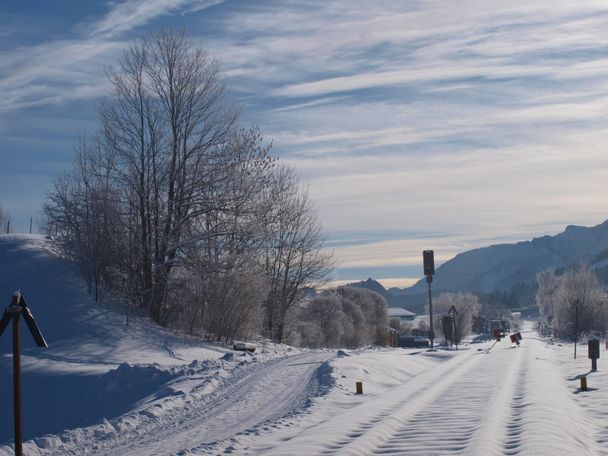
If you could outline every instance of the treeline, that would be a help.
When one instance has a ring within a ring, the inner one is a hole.
[[[57,178],[45,206],[47,230],[69,256],[79,262],[90,290],[98,300],[107,291],[124,299],[133,308],[144,309],[154,321],[227,342],[261,333],[278,342],[283,341],[304,289],[323,281],[332,267],[332,258],[322,251],[323,239],[320,225],[308,195],[293,170],[273,158],[258,129],[241,127],[238,108],[226,99],[226,82],[216,61],[206,50],[189,42],[182,32],[165,31],[134,43],[124,54],[117,68],[108,71],[111,92],[99,108],[100,128],[96,135],[82,139],[76,148],[72,170]]]
[[[290,339],[293,344],[314,348],[321,347],[337,347],[354,348],[372,344],[381,345],[387,345],[389,341],[388,318],[386,301],[381,295],[369,290],[345,286],[329,290],[305,302],[300,306]]]
[[[557,272],[553,269],[547,269],[537,275],[538,288],[536,299],[542,319],[546,325],[552,329],[556,337],[566,338],[575,342],[574,351],[574,357],[576,357],[576,344],[584,333],[595,333],[601,336],[605,336],[608,329],[608,304],[606,294],[595,272],[586,265],[579,265],[570,269]]]

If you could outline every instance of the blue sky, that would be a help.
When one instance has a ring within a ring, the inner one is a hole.
[[[36,216],[55,175],[68,167],[72,149],[79,136],[96,131],[96,105],[107,89],[104,67],[114,64],[132,40],[163,27],[185,28],[191,39],[202,43],[220,59],[229,78],[230,96],[244,104],[243,121],[258,124],[277,155],[296,167],[309,189],[339,264],[336,280],[378,278],[388,285],[402,285],[421,276],[421,250],[434,248],[438,264],[467,249],[560,232],[567,224],[596,225],[608,218],[608,184],[608,3],[601,1],[406,1],[223,1],[219,0],[51,1],[2,1],[0,11],[0,204],[9,211],[18,232],[28,229],[30,216]]]

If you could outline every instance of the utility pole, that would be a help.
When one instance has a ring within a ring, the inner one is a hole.
[[[431,283],[432,285],[432,278],[435,272],[434,263],[434,254],[433,250],[424,250],[423,253],[423,260],[424,274],[426,278],[428,285],[429,316],[430,322],[430,326],[429,337],[431,345],[431,348],[434,348],[434,336],[433,319],[432,296]]]

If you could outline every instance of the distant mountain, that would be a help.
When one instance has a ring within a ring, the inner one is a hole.
[[[488,293],[496,291],[509,291],[517,284],[530,284],[535,282],[537,273],[550,267],[565,268],[580,262],[586,262],[595,267],[599,276],[608,275],[608,220],[601,224],[593,227],[568,226],[565,231],[554,236],[545,236],[514,244],[504,244],[471,250],[459,254],[438,268],[433,280],[433,291],[472,291],[482,293]],[[427,287],[426,281],[423,279],[403,292],[404,295],[422,295]]]
[[[381,295],[388,301],[389,297],[389,294],[382,284],[371,278],[366,279],[368,280],[363,281],[355,282],[347,284],[347,286],[357,288],[362,288],[370,290],[375,292]]]
[[[366,279],[368,280],[346,284],[350,287],[363,288],[376,292],[385,298],[389,308],[394,308],[396,307],[403,308],[414,313],[423,313],[426,300],[420,299],[410,300],[411,296],[402,295],[405,290],[394,288],[389,289],[391,290],[386,290],[383,285],[371,278]]]

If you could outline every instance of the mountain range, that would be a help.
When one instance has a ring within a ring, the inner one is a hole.
[[[514,286],[521,283],[534,283],[538,273],[548,268],[564,268],[574,264],[584,262],[601,269],[608,266],[595,261],[603,251],[608,250],[608,220],[594,227],[569,226],[562,232],[554,236],[544,236],[512,244],[501,244],[467,251],[459,254],[439,267],[433,279],[433,291],[474,291],[484,293],[496,291],[508,291]],[[407,290],[408,294],[415,294],[425,291],[427,286],[425,280],[421,280]]]
[[[593,267],[600,278],[605,281],[608,277],[608,220],[596,226],[588,227],[570,225],[562,232],[553,236],[548,235],[512,244],[499,244],[463,252],[437,268],[432,285],[434,295],[443,291],[470,291],[482,294],[501,292],[506,293],[521,285],[531,286],[535,284],[537,274],[548,268],[563,269],[579,263],[586,263]],[[411,287],[404,289],[391,289],[383,293],[379,291],[377,282],[369,280],[358,284],[383,294],[391,306],[396,305],[418,308],[426,301],[427,284],[424,278]]]

